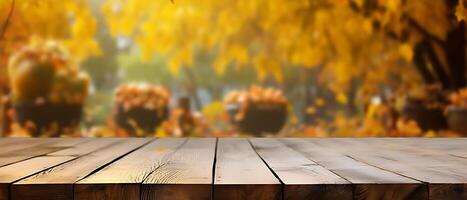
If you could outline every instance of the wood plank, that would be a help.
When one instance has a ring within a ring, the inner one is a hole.
[[[48,141],[51,141],[50,145],[47,146],[56,147],[64,147],[71,148],[71,147],[83,145],[83,144],[91,141],[95,139],[93,138],[47,138]]]
[[[15,155],[15,151],[16,152],[20,150],[36,146],[43,144],[52,143],[46,139],[42,138],[31,138],[31,140],[13,140],[13,142],[7,143],[4,147],[3,145],[0,153],[0,157],[4,156],[8,156]]]
[[[295,150],[302,153],[310,159],[343,178],[351,182],[354,186],[354,190],[353,194],[355,199],[428,199],[428,192],[426,186],[422,183],[416,180],[399,175],[367,164],[354,159],[343,152],[336,151],[338,145],[330,146],[325,147],[321,145],[323,141],[327,141],[328,143],[332,143],[332,139],[280,139],[286,144]],[[353,148],[351,145],[346,148]]]
[[[211,199],[213,175],[213,168],[216,145],[216,138],[191,138],[184,144],[167,160],[167,164],[158,168],[145,179],[142,188],[142,199],[156,199],[160,200],[183,199]]]
[[[0,137],[0,146],[3,148],[8,147],[6,146],[13,145],[19,143],[29,142],[36,141],[36,142],[41,140],[41,138],[22,138]]]
[[[48,155],[53,156],[80,156],[92,152],[109,145],[124,141],[126,139],[122,138],[94,138],[94,139],[79,145],[78,145],[48,154]]]
[[[258,154],[275,173],[284,184],[284,199],[296,200],[305,199],[352,199],[352,188],[349,182],[314,162],[308,159],[303,155],[280,142],[276,139],[268,138],[254,138],[249,140]]]
[[[154,171],[162,166],[166,165],[172,154],[186,142],[186,138],[165,138],[161,139],[158,139],[131,153],[87,177],[75,183],[74,190],[74,200],[87,199],[120,199],[125,200],[140,199],[141,183]]]
[[[71,156],[40,156],[42,157],[37,157],[27,160],[13,164],[2,167],[0,167],[0,200],[10,200],[10,191],[9,186],[14,182],[32,175],[57,165],[71,160],[75,158]]]
[[[407,156],[415,156],[424,159],[429,160],[430,164],[438,164],[461,165],[458,167],[467,168],[467,158],[462,157],[462,153],[467,155],[467,139],[465,138],[451,139],[453,138],[438,138],[414,140],[412,139],[406,140],[402,138],[396,138],[394,139],[388,138],[380,139],[372,139],[370,145],[374,148],[379,147],[391,152],[395,152],[402,153]],[[348,142],[356,142],[355,140],[351,140]],[[420,165],[422,163],[416,162]],[[365,139],[366,142],[369,139]]]
[[[220,138],[218,141],[216,161],[214,186],[213,199],[281,199],[282,195],[282,186],[280,182],[263,162],[253,149],[247,139],[241,138]]]
[[[340,146],[353,145],[358,147],[350,149],[341,149],[341,151],[345,151],[354,158],[363,162],[406,176],[428,183],[430,199],[467,199],[467,163],[464,159],[448,156],[443,153],[441,155],[434,151],[424,151],[422,148],[415,151],[411,147],[394,143],[386,143],[389,141],[382,139],[376,140],[372,138],[370,142],[367,140],[353,140],[340,140]],[[387,149],[386,144],[392,145]],[[366,142],[368,145],[361,145]],[[375,149],[380,149],[376,153]]]
[[[73,184],[110,162],[151,141],[151,139],[139,138],[131,138],[124,141],[110,144],[110,145],[89,154],[55,167],[48,170],[15,183],[12,186],[12,199],[23,199],[36,200],[49,199],[62,200],[73,199]]]
[[[69,148],[73,146],[90,140],[87,138],[13,138],[5,140],[10,142],[8,142],[2,146],[2,151],[0,152],[0,156],[17,155],[27,155],[31,151],[24,150],[40,146]]]
[[[339,147],[337,149],[341,151],[345,151],[355,157],[357,156],[364,157],[373,157],[377,159],[391,160],[391,163],[397,163],[407,165],[411,168],[430,168],[435,171],[438,171],[433,173],[441,173],[442,175],[433,174],[434,177],[438,176],[443,177],[439,182],[463,183],[467,178],[467,160],[461,158],[450,156],[445,152],[439,152],[431,150],[425,150],[421,148],[415,148],[408,146],[394,143],[390,143],[385,139],[373,140],[375,139],[368,140],[370,139],[358,140],[351,139],[347,140],[335,140],[342,146],[354,145],[358,147],[347,149]],[[457,176],[457,178],[451,179],[443,173],[451,173],[451,176]],[[435,180],[425,180],[428,182],[438,182]],[[457,172],[451,172],[457,169],[464,169]],[[326,142],[322,142],[323,145],[326,145]]]
[[[21,161],[31,158],[43,155],[71,147],[89,141],[88,139],[80,138],[55,138],[51,139],[39,138],[32,138],[26,139],[19,140],[15,140],[15,142],[11,143],[7,146],[2,148],[2,153],[0,153],[0,166],[3,166]]]
[[[371,144],[378,144],[382,145],[389,150],[399,150],[416,152],[423,153],[429,152],[430,154],[445,155],[448,157],[453,157],[467,159],[467,138],[366,138],[363,140],[371,141]]]

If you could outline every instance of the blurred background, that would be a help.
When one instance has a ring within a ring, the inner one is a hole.
[[[62,0],[0,0],[0,55],[1,135],[34,137],[81,136],[95,137],[132,136],[150,137],[189,136],[369,137],[382,136],[451,137],[467,135],[466,38],[467,0],[406,1],[402,0],[239,0],[235,1],[217,0],[192,1],[184,0]]]

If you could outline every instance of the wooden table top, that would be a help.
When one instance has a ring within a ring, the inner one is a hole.
[[[0,200],[17,199],[123,199],[255,199],[411,199],[467,199],[467,138],[364,138],[352,139],[348,138],[318,139],[292,138],[153,138],[57,138],[51,139],[29,138],[0,138]]]

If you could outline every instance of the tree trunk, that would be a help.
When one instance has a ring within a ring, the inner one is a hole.
[[[183,66],[183,68],[185,71],[188,78],[189,82],[187,85],[188,92],[189,94],[194,100],[195,105],[197,110],[201,110],[202,108],[202,104],[200,98],[199,98],[197,89],[198,89],[196,80],[192,70],[190,68]]]
[[[0,137],[3,137],[5,134],[5,130],[7,125],[6,124],[6,117],[5,106],[3,100],[3,95],[4,97],[2,86],[0,86]]]
[[[424,44],[427,42],[423,41],[422,41],[415,46],[414,51],[414,63],[418,71],[422,77],[424,81],[428,84],[432,84],[435,83],[435,79],[430,71],[425,59],[424,52]]]
[[[303,119],[306,125],[307,124],[314,123],[313,119],[314,118],[307,113],[307,108],[312,105],[313,105],[313,99],[317,97],[313,97],[313,93],[311,91],[312,88],[310,86],[314,83],[312,83],[310,75],[311,75],[311,70],[309,69],[303,69],[304,77],[304,109],[302,109],[303,111]]]
[[[464,20],[454,29],[448,33],[446,42],[444,48],[447,60],[448,68],[450,71],[451,78],[450,81],[451,89],[457,90],[466,86],[466,66],[467,68],[466,61],[466,25]]]
[[[444,67],[439,59],[439,55],[437,55],[433,46],[435,44],[431,44],[427,40],[423,48],[425,52],[426,57],[430,63],[434,73],[435,73],[435,77],[437,77],[438,81],[444,89],[451,89],[450,78]]]

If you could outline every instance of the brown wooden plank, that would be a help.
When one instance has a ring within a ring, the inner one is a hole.
[[[52,142],[47,146],[56,147],[65,147],[70,148],[75,146],[79,146],[92,140],[95,140],[92,138],[43,138],[46,140],[50,142]]]
[[[211,199],[213,176],[212,178],[216,142],[216,138],[191,138],[184,144],[167,160],[167,164],[158,168],[145,179],[142,188],[142,199],[156,199],[160,200],[183,199]]]
[[[428,199],[428,194],[426,186],[422,183],[413,179],[401,176],[392,172],[386,171],[356,160],[342,152],[335,150],[339,148],[338,144],[326,146],[322,146],[323,141],[327,141],[329,145],[334,143],[332,139],[282,139],[282,141],[293,149],[302,153],[310,159],[345,179],[351,182],[354,186],[354,190],[353,194],[355,199]],[[353,148],[353,146],[347,146],[346,148]]]
[[[26,149],[32,147],[49,143],[51,143],[51,142],[45,139],[41,138],[28,138],[30,139],[23,138],[25,139],[17,140],[12,140],[12,142],[10,142],[1,147],[0,157],[6,156],[17,155],[16,152],[23,150],[21,149]]]
[[[352,145],[357,147],[351,149],[337,148],[345,152],[354,158],[363,162],[406,176],[425,182],[429,183],[429,191],[430,199],[467,199],[467,163],[465,159],[448,156],[445,151],[443,153],[426,148],[427,150],[414,148],[405,142],[397,141],[398,143],[388,142],[388,139],[369,139],[361,140],[350,139],[346,140],[338,140],[341,146]],[[439,144],[432,144],[431,147],[440,145]],[[439,149],[441,150],[448,151],[448,149]],[[327,142],[322,142],[325,146]],[[436,141],[436,138],[431,141]]]
[[[34,142],[32,141],[38,142],[44,139],[40,138],[16,138],[0,137],[0,145],[3,149],[4,148],[10,145],[14,145],[19,143],[30,142]]]
[[[110,162],[139,147],[152,140],[151,139],[137,138],[131,138],[124,141],[111,144],[101,149],[71,161],[55,167],[31,177],[12,184],[12,199],[23,199],[36,200],[49,199],[62,200],[73,199],[73,184],[83,178]]]
[[[88,141],[90,139],[84,138],[13,138],[6,141],[11,141],[6,144],[1,146],[2,151],[0,152],[0,156],[23,155],[28,155],[31,153],[30,149],[39,147],[62,148],[68,148],[81,143]]]
[[[216,161],[214,186],[213,199],[220,199],[281,199],[282,194],[281,183],[274,175],[255,152],[247,139],[239,138],[234,139],[220,138],[218,141]]]
[[[268,138],[255,138],[250,140],[254,148],[259,155],[275,173],[284,185],[284,199],[294,200],[307,199],[352,199],[352,190],[351,183],[307,158],[300,153],[295,151],[276,139]]]
[[[463,157],[463,155],[467,156],[467,138],[420,138],[419,140],[399,138],[391,139],[393,138],[382,138],[378,139],[372,139],[371,145],[375,148],[379,146],[385,150],[392,152],[398,152],[408,156],[416,156],[422,158],[428,158],[430,163],[443,164],[455,165],[459,165],[463,168],[467,168],[467,157]]]
[[[186,139],[182,138],[166,138],[162,139],[158,139],[131,153],[87,177],[75,183],[74,190],[74,200],[87,199],[121,199],[123,200],[140,199],[141,184],[153,171],[162,166],[167,165],[167,161],[178,148],[186,142]]]
[[[90,153],[106,146],[120,142],[124,141],[126,139],[120,138],[95,138],[91,140],[79,145],[72,146],[72,147],[50,153],[47,155],[54,156],[79,156]]]
[[[20,162],[2,167],[0,167],[0,200],[6,200],[10,199],[10,184],[21,179],[42,171],[75,158],[71,156],[40,156]]]
[[[80,138],[55,138],[51,139],[39,138],[25,138],[21,140],[15,140],[15,142],[9,144],[9,145],[1,147],[0,160],[0,166],[3,166],[21,161],[34,157],[40,156],[57,151],[72,147],[75,145],[81,144],[88,141],[88,139]]]
[[[443,169],[445,170],[436,170],[440,173],[450,173],[451,169],[463,169],[467,168],[467,160],[457,157],[450,156],[446,150],[440,151],[435,151],[428,148],[419,148],[404,144],[401,140],[396,143],[391,142],[386,139],[363,139],[361,140],[350,139],[346,140],[335,140],[343,146],[350,145],[357,145],[358,147],[350,149],[338,148],[338,150],[347,152],[352,155],[369,157],[374,157],[388,160],[392,160],[392,163],[408,165],[412,167],[421,168]],[[455,179],[449,179],[449,176],[444,178],[443,182],[449,181],[455,183],[462,182],[467,179],[466,170],[462,173],[453,173],[451,174],[459,177]],[[321,144],[326,145],[326,141]]]

